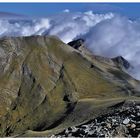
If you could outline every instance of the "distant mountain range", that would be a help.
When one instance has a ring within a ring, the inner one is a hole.
[[[27,17],[27,16],[19,14],[7,12],[1,12],[0,10],[0,18],[13,18],[11,19],[16,18],[23,18]]]

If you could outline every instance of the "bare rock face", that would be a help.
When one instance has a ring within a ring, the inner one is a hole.
[[[68,45],[82,53],[84,55],[88,55],[93,53],[91,52],[90,52],[85,44],[85,40],[81,38],[74,40],[68,43]]]
[[[47,130],[51,130],[52,134],[59,126],[58,130],[66,128],[72,125],[75,125],[90,119],[95,115],[99,115],[102,110],[108,110],[108,107],[132,96],[136,97],[140,96],[140,91],[136,88],[140,81],[137,81],[127,74],[119,69],[116,64],[111,65],[106,60],[105,64],[101,59],[100,61],[94,57],[84,55],[81,51],[71,47],[60,40],[56,37],[52,36],[44,37],[46,36],[33,36],[29,37],[15,37],[1,38],[0,41],[0,137],[17,136],[17,135],[24,136],[48,136]],[[38,133],[44,131],[44,133]]]
[[[79,49],[82,45],[83,46],[85,41],[83,40],[85,39],[79,39],[72,41],[67,44],[69,45],[75,49]]]
[[[117,56],[119,57],[116,57],[112,59],[120,68],[129,69],[131,67],[132,67],[128,61],[121,56]]]

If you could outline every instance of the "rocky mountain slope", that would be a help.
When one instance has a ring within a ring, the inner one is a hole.
[[[81,124],[113,110],[116,105],[128,100],[139,100],[140,92],[140,88],[139,86],[140,82],[131,77],[122,67],[127,68],[126,63],[123,58],[115,59],[111,59],[93,55],[83,45],[80,50],[70,44],[69,45],[62,42],[59,38],[52,36],[33,36],[29,37],[6,37],[0,39],[0,137],[42,137],[46,136],[48,137],[54,134],[61,132],[66,128],[73,126],[79,125]]]
[[[82,124],[78,126],[70,127],[66,129],[62,132],[58,134],[54,135],[51,136],[54,137],[82,137],[80,138],[87,137],[130,137],[140,137],[140,105],[136,105],[136,103],[134,102],[126,102],[128,103],[123,103],[121,107],[117,108],[117,106],[112,113],[106,114],[98,117],[86,123]]]

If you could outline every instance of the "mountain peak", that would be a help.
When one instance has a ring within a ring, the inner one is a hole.
[[[70,42],[67,44],[69,45],[75,49],[79,49],[79,47],[83,46],[85,41],[84,39],[80,38],[81,39],[77,39]]]
[[[117,57],[111,59],[116,63],[116,64],[122,68],[125,68],[126,70],[130,68],[131,66],[131,65],[126,59],[121,56],[117,56]]]

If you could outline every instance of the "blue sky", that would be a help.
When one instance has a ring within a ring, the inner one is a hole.
[[[120,13],[131,18],[139,18],[140,16],[140,3],[0,3],[0,11],[3,12],[9,12],[26,15],[31,16],[35,16],[42,17],[47,16],[52,14],[56,14],[61,12],[65,9],[69,9],[71,12],[82,11],[92,10],[95,13],[102,13],[111,12]]]

